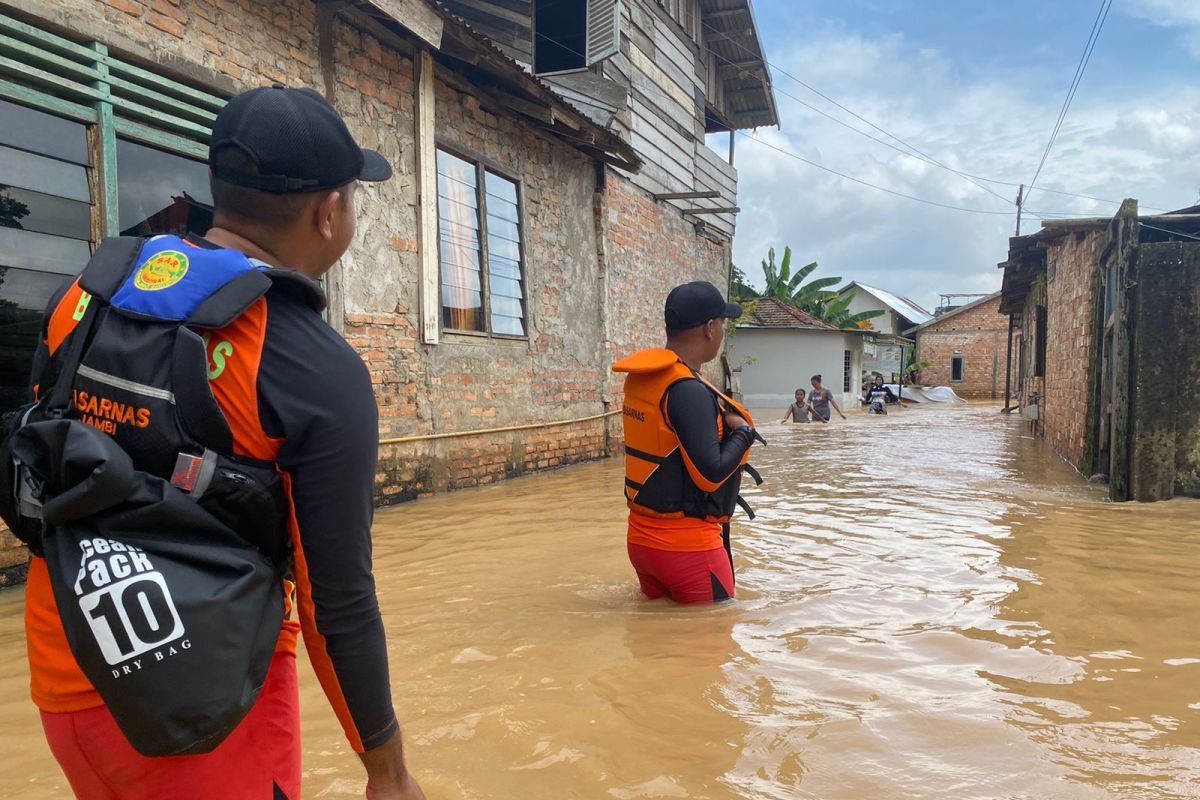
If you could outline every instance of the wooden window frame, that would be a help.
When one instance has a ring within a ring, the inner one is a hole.
[[[951,356],[951,361],[949,375],[949,381],[952,383],[956,382],[961,383],[965,381],[965,355],[959,354],[955,354]],[[954,378],[955,369],[954,369],[956,360],[958,362],[959,370],[958,368],[959,378]]]
[[[2,53],[15,58],[12,66],[0,71],[0,98],[38,110],[84,123],[92,165],[87,169],[91,194],[93,242],[119,234],[116,139],[119,137],[188,158],[206,161],[212,120],[227,98],[162,76],[110,54],[104,43],[71,40],[0,12],[0,33],[8,37]]]
[[[528,265],[526,253],[526,227],[523,180],[513,172],[498,162],[457,143],[436,137],[434,148],[473,165],[476,171],[477,207],[480,243],[480,276],[484,323],[484,330],[480,331],[452,328],[444,324],[441,309],[441,235],[437,238],[438,258],[438,311],[439,329],[445,334],[491,340],[529,341],[531,324]],[[488,171],[513,183],[516,188],[521,286],[524,334],[520,335],[497,333],[492,330],[486,195],[486,175]]]

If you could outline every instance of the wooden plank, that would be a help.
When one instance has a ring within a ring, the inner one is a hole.
[[[673,176],[673,180],[661,191],[676,191],[693,187],[694,173],[692,161],[685,152],[667,142],[651,128],[638,124],[636,119],[631,132],[631,142],[636,152],[642,154],[644,160],[656,163]]]
[[[438,344],[440,332],[440,288],[438,256],[438,238],[434,67],[431,52],[422,49],[416,61],[416,77],[415,130],[418,208],[420,283],[419,299],[422,340],[428,344]]]
[[[54,71],[80,80],[95,81],[98,76],[98,71],[93,64],[82,64],[75,60],[57,55],[44,48],[27,43],[6,35],[0,35],[0,50],[15,54],[26,63],[37,62],[43,65],[48,65]]]
[[[193,121],[207,124],[209,128],[216,117],[216,112],[199,108],[181,101],[165,99],[160,92],[148,89],[120,78],[109,76],[106,80],[110,86],[124,93],[152,103],[166,106],[170,113],[176,114],[188,117]]]
[[[92,88],[47,71],[33,67],[7,57],[0,56],[0,72],[18,76],[27,81],[54,90],[55,94],[68,93],[74,96],[94,101],[102,99],[101,93]]]
[[[76,103],[46,94],[32,88],[0,78],[0,97],[28,105],[63,116],[85,122],[96,122],[96,113],[94,108]]]
[[[720,192],[713,190],[707,190],[703,191],[690,191],[659,193],[654,194],[654,199],[659,201],[670,200],[695,199],[714,199],[720,197]]]
[[[110,101],[114,108],[122,112],[125,117],[130,115],[150,120],[166,128],[187,133],[207,141],[211,133],[211,126],[207,124],[191,122],[177,117],[167,112],[159,111],[121,97],[112,96]]]
[[[733,214],[741,212],[739,207],[734,206],[732,207],[720,207],[712,208],[694,207],[681,209],[681,213],[685,215]]]
[[[656,61],[667,71],[690,93],[691,87],[698,84],[697,64],[702,62],[702,52],[690,44],[690,39],[682,38],[679,31],[671,30],[669,26],[657,25],[654,40],[658,55]]]
[[[636,87],[639,72],[650,83],[657,87],[660,91],[669,96],[683,109],[687,117],[691,117],[694,112],[693,106],[694,100],[691,90],[686,90],[658,66],[653,59],[636,47],[631,49],[630,59],[635,71],[633,76]]]
[[[115,118],[114,125],[116,132],[121,136],[163,149],[171,150],[201,160],[207,160],[209,146],[195,140],[165,132],[160,129],[127,119]]]
[[[546,81],[551,84],[592,98],[599,104],[615,109],[623,107],[629,102],[629,87],[614,80],[589,72],[556,75]]]
[[[441,45],[444,23],[442,17],[420,0],[363,0],[368,5],[373,7],[404,27],[432,48],[438,49]]]
[[[119,75],[142,84],[146,84],[166,94],[184,99],[196,105],[218,111],[228,102],[225,98],[192,88],[137,66],[107,55],[102,60],[109,70],[110,75]]]
[[[0,13],[0,29],[37,42],[41,46],[67,56],[90,62],[96,55],[87,47],[64,38],[47,32]]]
[[[97,182],[101,230],[105,236],[118,236],[120,232],[119,206],[117,182],[117,146],[113,104],[109,100],[96,103],[98,122],[96,133],[98,139]],[[93,42],[92,46],[99,62],[97,81],[92,85],[105,96],[109,95],[108,78],[108,67],[102,62],[108,51],[104,44]]]
[[[674,146],[689,152],[688,161],[693,146],[694,134],[690,128],[684,128],[670,112],[679,108],[664,95],[644,92],[639,88],[634,88],[630,107],[635,118],[641,118],[656,131],[671,141]]]

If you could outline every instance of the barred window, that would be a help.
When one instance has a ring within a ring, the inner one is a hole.
[[[53,294],[82,270],[97,242],[106,235],[203,232],[212,224],[205,161],[211,123],[225,99],[142,68],[109,53],[105,45],[71,39],[0,13],[0,158],[0,414],[29,400],[28,383],[43,312]]]
[[[442,325],[445,330],[501,337],[525,337],[527,331],[519,184],[490,168],[439,148],[437,153],[440,281],[441,287]]]

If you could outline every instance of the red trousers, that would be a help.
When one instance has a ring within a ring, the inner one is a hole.
[[[48,743],[78,799],[82,800],[299,800],[301,779],[298,688],[294,653],[275,653],[259,699],[244,720],[210,754],[148,758],[137,753],[123,735],[105,706],[67,713],[42,712],[41,717]]]
[[[680,604],[709,603],[734,598],[734,581],[730,554],[723,548],[701,551],[684,552],[664,550],[630,542],[628,546],[629,558],[637,573],[643,594],[650,599],[668,597]]]

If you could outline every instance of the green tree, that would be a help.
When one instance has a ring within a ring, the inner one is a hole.
[[[765,289],[760,296],[776,298],[838,328],[860,328],[869,326],[867,321],[884,313],[881,309],[853,314],[848,311],[856,292],[851,292],[840,298],[830,288],[842,282],[841,276],[825,278],[804,282],[817,268],[817,262],[810,262],[793,273],[791,269],[791,249],[785,245],[782,259],[777,266],[774,247],[769,249],[767,258],[761,262],[765,281]]]

